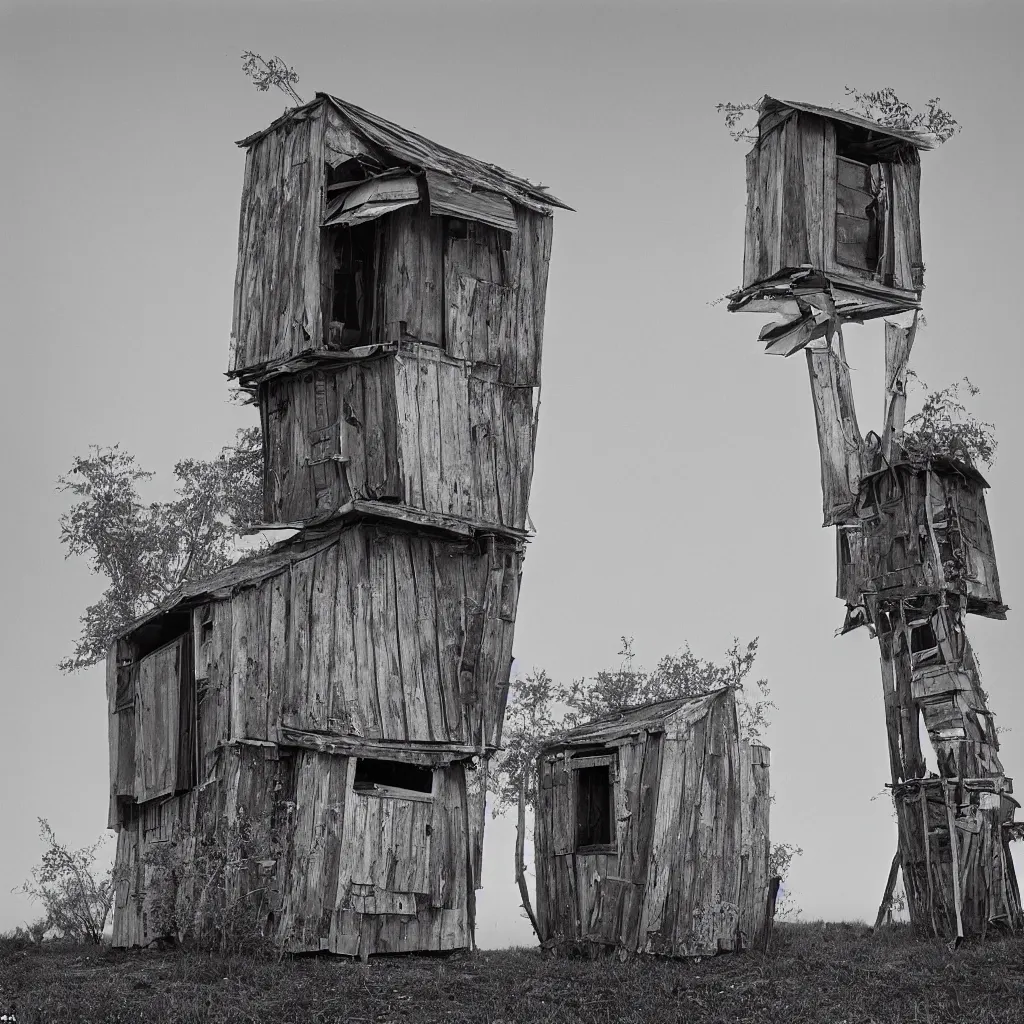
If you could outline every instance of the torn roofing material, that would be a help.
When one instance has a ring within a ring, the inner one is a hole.
[[[616,709],[589,722],[565,733],[544,746],[547,752],[562,748],[582,745],[592,742],[602,742],[645,730],[654,732],[664,731],[667,725],[686,726],[704,717],[716,701],[724,699],[733,690],[728,685],[701,695],[671,698],[642,705]]]
[[[495,165],[478,160],[434,142],[412,131],[326,93],[317,93],[313,101],[289,110],[267,127],[239,141],[238,146],[248,148],[272,131],[294,119],[302,120],[319,106],[328,102],[342,116],[354,132],[396,165],[406,165],[451,176],[481,190],[495,192],[530,208],[536,207],[573,209],[552,195],[543,187],[514,175]]]
[[[920,150],[931,150],[935,144],[930,134],[887,126],[868,118],[845,111],[802,102],[778,99],[765,95],[758,103],[759,118],[758,125],[772,114],[786,111],[788,109],[801,111],[860,128],[907,143]]]

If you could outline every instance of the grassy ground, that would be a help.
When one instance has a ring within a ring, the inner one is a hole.
[[[291,1024],[415,1022],[419,1024],[511,1024],[515,1022],[706,1022],[733,1021],[840,1024],[915,1022],[1024,1022],[1024,938],[967,944],[954,952],[943,943],[913,940],[902,927],[872,937],[862,925],[779,925],[769,954],[727,955],[681,962],[644,959],[627,962],[543,957],[537,950],[519,949],[435,957],[375,958],[365,965],[336,958],[271,959],[174,952],[123,952],[51,948],[20,950],[0,944],[0,1014],[14,1012],[18,1024],[113,1022],[148,1024],[207,1022]]]

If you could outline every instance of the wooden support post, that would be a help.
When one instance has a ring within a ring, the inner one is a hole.
[[[891,909],[894,890],[901,862],[901,854],[898,848],[892,861],[886,885],[876,918],[874,928],[876,932],[882,926],[883,920],[887,918],[891,921]]]
[[[520,786],[518,806],[517,832],[515,850],[515,876],[522,900],[522,905],[528,916],[535,933],[539,941],[543,942],[545,938],[541,934],[529,894],[525,871],[525,857],[524,853],[525,845],[526,777],[524,773]]]

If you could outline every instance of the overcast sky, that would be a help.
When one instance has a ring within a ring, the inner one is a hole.
[[[40,853],[34,818],[44,815],[67,840],[83,844],[105,828],[106,722],[102,667],[65,678],[54,666],[72,648],[81,612],[103,587],[79,560],[64,561],[56,520],[66,505],[53,482],[89,444],[121,443],[159,476],[150,495],[166,498],[175,459],[213,456],[254,413],[228,404],[225,378],[244,153],[232,144],[282,113],[284,96],[255,91],[239,70],[243,49],[281,55],[301,73],[300,94],[329,91],[451,146],[546,184],[578,212],[557,212],[547,306],[542,407],[531,511],[538,532],[526,559],[516,638],[517,659],[566,680],[613,666],[624,633],[646,666],[688,642],[699,656],[719,657],[734,636],[762,638],[757,673],[768,677],[778,709],[771,730],[774,837],[803,847],[790,882],[806,918],[873,919],[897,837],[889,803],[879,798],[888,770],[877,648],[864,631],[834,639],[844,608],[835,598],[834,531],[821,529],[818,457],[805,360],[764,357],[755,339],[763,319],[710,304],[741,281],[745,148],[730,141],[714,104],[773,95],[827,104],[842,100],[844,84],[869,89],[890,85],[915,106],[938,94],[965,131],[923,161],[922,208],[927,320],[911,364],[932,387],[967,375],[983,390],[973,408],[997,425],[1000,447],[988,497],[1006,603],[1015,606],[1024,580],[1024,538],[1012,528],[1024,500],[1021,470],[1024,415],[1017,305],[1021,284],[1021,43],[1024,8],[1019,2],[740,2],[602,5],[567,2],[244,2],[6,3],[0,16],[3,375],[4,701],[0,724],[0,930],[21,923],[33,909],[12,893]],[[1024,696],[1013,638],[1021,624],[1014,610],[1005,624],[972,617],[968,624],[1003,735],[1003,764],[1024,785]],[[513,884],[510,823],[489,824],[478,936],[485,947],[531,941]],[[846,332],[863,431],[881,425],[883,330],[880,321]]]

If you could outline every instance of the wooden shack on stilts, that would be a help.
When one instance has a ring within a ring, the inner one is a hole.
[[[481,860],[487,761],[500,743],[526,532],[539,399],[541,346],[553,207],[564,205],[538,186],[450,150],[324,93],[239,144],[246,149],[230,373],[259,405],[263,431],[265,528],[298,528],[297,535],[210,578],[190,583],[124,633],[109,653],[110,827],[118,830],[114,946],[144,945],[161,938],[248,928],[290,950],[361,954],[471,948]]]
[[[538,791],[535,826],[538,924],[543,945],[558,947],[586,945],[627,954],[641,952],[677,956],[709,955],[720,951],[764,948],[773,920],[775,888],[769,878],[769,748],[740,739],[734,691],[727,687],[699,697],[681,697],[615,712],[568,732],[543,750],[537,761]]]
[[[805,350],[819,443],[824,524],[837,526],[838,596],[848,604],[844,632],[865,625],[879,641],[893,798],[898,820],[898,848],[878,916],[883,920],[901,867],[911,921],[919,934],[961,938],[1024,928],[1024,914],[1008,843],[1022,831],[1013,818],[1018,805],[998,755],[998,737],[965,627],[968,613],[1005,619],[981,475],[951,452],[905,445],[906,388],[924,277],[920,225],[920,153],[934,145],[934,137],[881,124],[844,111],[764,97],[759,105],[756,138],[747,158],[747,199],[743,286],[731,295],[729,309],[781,315],[759,332],[769,354],[787,356]],[[860,433],[843,333],[843,324],[911,313],[911,322],[885,324],[885,421],[881,434]],[[923,724],[935,761],[930,765],[920,738]]]

